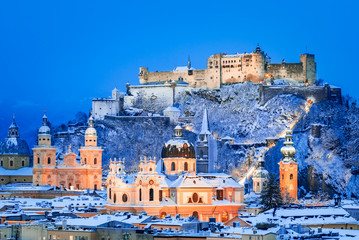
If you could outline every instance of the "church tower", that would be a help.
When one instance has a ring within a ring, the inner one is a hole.
[[[298,164],[295,158],[296,150],[293,146],[292,135],[292,131],[288,126],[286,133],[284,145],[281,149],[281,153],[283,154],[283,157],[279,164],[280,166],[280,185],[281,193],[284,198],[288,196],[295,201],[298,197],[298,185],[297,181],[298,173]]]
[[[258,159],[257,167],[253,175],[253,191],[258,194],[262,193],[263,188],[265,183],[268,179],[269,174],[267,170],[265,168],[265,163],[263,155]]]
[[[205,107],[204,109],[201,130],[199,137],[197,141],[197,172],[202,173],[209,173],[214,172],[216,171],[217,159],[217,143],[210,131],[209,129],[209,125],[207,109]]]
[[[47,117],[45,112],[43,118],[42,125],[38,131],[38,144],[33,149],[33,185],[53,185],[54,181],[56,181],[50,172],[56,167],[56,148],[51,145],[51,131],[48,125]]]
[[[100,188],[102,184],[102,151],[103,151],[102,147],[97,146],[97,132],[94,126],[94,120],[91,115],[89,119],[89,124],[87,129],[85,132],[85,146],[83,146],[79,149],[81,160],[81,164],[87,169],[87,173],[83,177],[85,178],[82,180],[87,182],[86,186],[91,189],[95,189],[96,190]]]

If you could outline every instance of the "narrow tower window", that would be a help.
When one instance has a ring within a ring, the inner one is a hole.
[[[293,174],[290,174],[290,180],[293,180]]]
[[[151,188],[149,191],[149,201],[153,201],[154,199],[154,190]]]
[[[184,164],[184,170],[187,171],[188,171],[188,163],[186,161]]]
[[[51,164],[51,159],[52,158],[48,157],[48,164]]]
[[[142,189],[139,189],[139,201],[142,201]]]
[[[94,158],[94,163],[96,166],[97,162],[97,158]]]
[[[175,171],[175,163],[173,161],[171,165],[171,170],[174,171]]]

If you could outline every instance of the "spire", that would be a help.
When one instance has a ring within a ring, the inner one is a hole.
[[[46,110],[44,110],[43,120],[42,124],[43,126],[47,126],[47,121]]]
[[[261,52],[261,50],[258,42],[257,45],[255,52]]]
[[[281,149],[281,153],[283,154],[283,158],[282,160],[286,162],[292,161],[296,162],[296,159],[294,158],[296,153],[296,150],[293,145],[292,137],[292,133],[293,133],[289,126],[288,126],[286,130],[285,140],[284,145]]]
[[[89,125],[87,125],[91,128],[95,127],[94,126],[94,120],[92,116],[92,113],[89,119]]]
[[[9,130],[8,137],[11,138],[16,138],[20,137],[19,135],[18,126],[16,125],[15,118],[15,114],[13,114],[13,120],[9,128]]]
[[[188,59],[187,66],[188,70],[191,69],[191,64],[190,57],[188,54]]]
[[[209,130],[209,126],[208,117],[207,109],[205,106],[204,109],[202,123],[201,130],[200,134],[203,135],[201,134],[207,135],[211,134]]]

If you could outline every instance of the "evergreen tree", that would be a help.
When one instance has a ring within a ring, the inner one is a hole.
[[[262,209],[264,211],[283,205],[283,199],[281,195],[279,184],[276,180],[276,178],[274,174],[269,174],[268,180],[266,182],[262,191],[260,199],[260,204],[263,206]]]

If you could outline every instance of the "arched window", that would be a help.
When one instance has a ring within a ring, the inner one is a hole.
[[[259,186],[259,182],[257,182],[257,186]]]
[[[282,180],[284,180],[284,174],[282,174]]]
[[[38,156],[37,160],[37,164],[40,164],[40,158]]]
[[[13,166],[13,161],[11,159],[10,164],[10,166]]]
[[[52,158],[48,157],[48,164],[51,164],[51,159]]]
[[[139,189],[139,201],[142,201],[142,189]]]
[[[188,163],[186,161],[184,164],[184,171],[188,171]]]
[[[94,158],[94,163],[96,166],[97,162],[97,158]]]
[[[199,215],[197,211],[194,211],[192,214],[192,216],[198,219],[199,217]]]
[[[87,158],[84,159],[84,163],[86,166],[87,162]]]
[[[153,201],[154,199],[154,190],[151,188],[149,191],[149,201]]]
[[[25,162],[23,160],[22,162],[22,166],[24,167],[25,166]]]
[[[197,193],[193,193],[192,198],[192,199],[194,203],[198,202],[198,198],[199,200],[198,195]]]
[[[293,174],[290,174],[290,180],[293,180]]]
[[[114,203],[116,203],[116,192],[114,195]]]
[[[221,218],[222,218],[222,222],[224,222],[228,221],[228,212],[224,211],[223,212]]]
[[[111,199],[111,192],[112,192],[110,187],[109,190],[109,199]]]
[[[128,201],[128,199],[127,194],[123,194],[122,196],[122,200],[124,203]]]
[[[175,171],[175,163],[173,161],[171,165],[171,170],[174,171]]]

